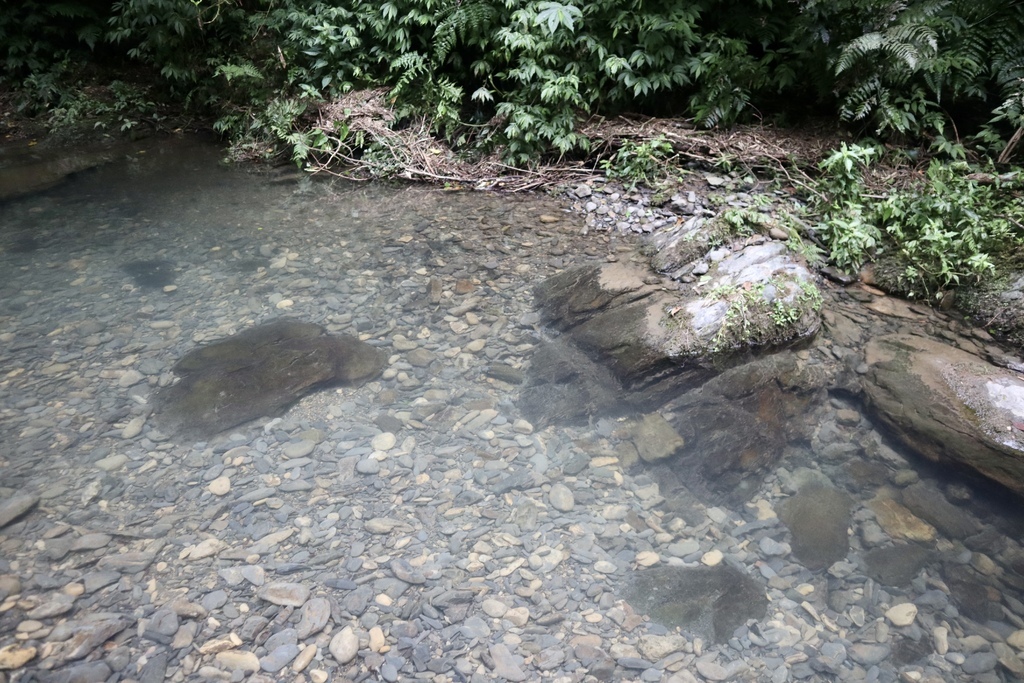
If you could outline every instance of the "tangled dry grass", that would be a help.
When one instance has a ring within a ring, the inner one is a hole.
[[[320,107],[315,125],[327,138],[330,148],[318,154],[312,165],[314,171],[363,181],[384,176],[515,192],[580,181],[599,172],[598,160],[609,156],[626,141],[641,142],[661,139],[671,145],[677,163],[726,164],[754,169],[765,169],[788,178],[795,184],[810,188],[805,169],[813,169],[838,142],[836,132],[818,128],[784,131],[770,126],[741,126],[726,130],[699,129],[685,119],[641,117],[591,118],[579,128],[593,143],[587,159],[542,161],[528,169],[510,167],[494,154],[471,160],[453,150],[445,140],[433,134],[426,119],[404,121],[397,127],[395,114],[387,101],[387,89],[354,91]]]

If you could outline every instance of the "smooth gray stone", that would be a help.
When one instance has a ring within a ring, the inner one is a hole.
[[[84,663],[75,665],[67,669],[57,672],[52,677],[46,678],[51,683],[101,683],[107,680],[112,674],[111,668],[104,662],[98,661],[96,662]]]
[[[288,665],[299,653],[302,649],[296,644],[286,644],[278,647],[273,650],[267,655],[260,659],[260,666],[263,671],[270,673],[276,673]]]
[[[0,528],[4,527],[30,510],[41,500],[37,494],[16,494],[16,495],[0,502]]]

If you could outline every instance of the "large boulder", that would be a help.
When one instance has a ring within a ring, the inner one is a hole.
[[[537,422],[580,419],[618,409],[622,412],[658,404],[681,392],[699,385],[723,369],[749,358],[751,353],[790,346],[811,339],[820,327],[820,295],[808,270],[795,260],[781,242],[760,242],[713,250],[702,263],[706,271],[698,284],[678,282],[653,271],[646,264],[617,262],[579,266],[542,282],[534,290],[542,321],[556,334],[557,349],[543,349],[535,359],[521,397],[521,409]],[[594,381],[603,383],[603,389],[593,388]]]
[[[197,349],[184,356],[172,369],[182,380],[162,390],[157,397],[159,425],[168,433],[207,437],[256,418],[278,415],[304,395],[321,387],[334,384],[359,384],[376,376],[384,367],[386,356],[383,352],[353,337],[345,335],[330,335],[318,325],[290,320],[279,320],[250,329],[228,338]]]
[[[868,372],[864,375],[863,388],[867,403],[876,416],[908,448],[933,461],[964,466],[1024,496],[1024,378],[1020,374],[991,364],[974,355],[933,339],[898,334],[877,338],[869,342],[865,350]]]

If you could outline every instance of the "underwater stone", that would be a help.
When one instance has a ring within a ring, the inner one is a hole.
[[[318,325],[290,320],[277,320],[189,352],[172,369],[182,380],[163,390],[157,397],[158,419],[164,432],[208,437],[253,419],[278,415],[303,396],[321,387],[337,384],[359,385],[380,373],[386,360],[383,352],[351,336],[329,334]]]
[[[823,569],[844,558],[849,550],[848,528],[850,524],[852,500],[847,494],[831,487],[811,485],[801,489],[797,494],[783,502],[779,510],[779,517],[791,531],[793,553],[809,570]]]
[[[655,621],[668,628],[680,627],[720,643],[726,642],[736,629],[751,619],[760,620],[766,615],[768,602],[764,588],[758,582],[725,563],[714,567],[660,567],[633,572],[627,581],[625,598],[636,610],[647,614]]]

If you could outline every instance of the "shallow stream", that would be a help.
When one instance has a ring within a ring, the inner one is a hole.
[[[1024,672],[1024,579],[1017,502],[913,461],[877,432],[852,396],[837,392],[787,420],[810,426],[800,440],[783,444],[780,465],[739,498],[692,486],[684,464],[623,468],[620,455],[624,419],[609,415],[585,425],[534,426],[516,410],[517,389],[545,332],[532,305],[532,285],[576,263],[635,258],[636,239],[613,232],[580,235],[585,221],[562,200],[308,179],[287,168],[259,174],[222,166],[217,149],[199,142],[148,143],[50,190],[0,204],[0,500],[38,495],[28,512],[0,529],[0,680],[340,680],[774,681],[1007,681]],[[152,416],[153,398],[180,357],[200,345],[280,317],[312,322],[386,350],[389,361],[381,377],[361,386],[326,389],[304,398],[282,416],[237,428],[207,442],[163,435]],[[944,335],[970,335],[957,323],[920,309],[917,320],[881,315],[843,293],[829,293],[834,319],[813,347],[796,352],[840,361],[851,352],[850,324],[866,333],[924,325]],[[730,578],[700,579],[687,606],[635,576],[668,567],[729,569],[768,596],[760,616],[737,619]],[[950,526],[926,522],[892,501],[893,491],[914,487]],[[815,565],[815,532],[837,523],[849,547]],[[786,505],[807,484],[821,481],[839,493]]]

